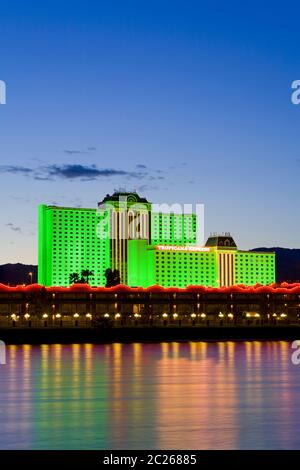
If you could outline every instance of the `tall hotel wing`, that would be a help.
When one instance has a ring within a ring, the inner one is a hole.
[[[197,218],[195,214],[181,214],[153,212],[151,203],[134,193],[115,192],[112,196],[107,195],[95,209],[61,207],[41,205],[39,209],[39,241],[38,264],[38,282],[43,285],[70,286],[70,274],[87,269],[94,271],[89,283],[96,286],[104,286],[106,281],[104,274],[107,268],[116,269],[120,272],[121,282],[128,285],[145,287],[157,284],[166,287],[185,287],[189,285],[199,285],[217,287],[239,284],[254,285],[258,283],[265,285],[275,282],[275,253],[261,252],[239,251],[230,234],[209,237],[204,248],[197,246]]]

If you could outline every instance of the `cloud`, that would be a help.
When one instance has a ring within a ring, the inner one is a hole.
[[[87,153],[86,151],[69,149],[65,149],[64,152],[65,153],[70,155],[75,154],[82,154]]]
[[[29,203],[30,201],[30,199],[23,197],[13,195],[9,195],[8,197],[13,200],[20,202],[22,202]]]
[[[124,170],[108,169],[100,169],[95,165],[90,165],[90,166],[78,164],[66,164],[64,165],[51,165],[45,168],[45,170],[48,174],[49,177],[57,177],[67,179],[89,179],[87,180],[95,179],[100,177],[123,176],[138,176],[134,173],[128,172]]]
[[[34,178],[35,180],[40,181],[53,181],[53,179],[49,177],[46,176],[46,177],[41,176],[37,175],[35,175]]]
[[[109,168],[99,168],[94,164],[89,165],[75,164],[53,164],[51,165],[46,165],[35,168],[30,168],[13,165],[0,166],[0,173],[21,174],[25,176],[29,176],[38,181],[55,181],[57,178],[73,180],[79,179],[83,181],[87,181],[94,180],[98,178],[107,178],[117,176],[123,176],[133,178],[142,178],[147,175],[142,172],[133,172],[124,170]]]
[[[69,155],[83,154],[87,154],[87,153],[96,151],[96,147],[92,146],[90,146],[85,149],[86,150],[76,149],[64,149],[64,153],[68,154]]]
[[[18,233],[22,233],[22,232],[21,228],[17,226],[10,222],[11,223],[7,223],[6,226],[10,228],[13,231]]]
[[[26,175],[30,175],[34,170],[30,168],[16,165],[4,165],[0,166],[0,172],[3,173],[21,174]]]
[[[63,163],[65,164],[48,164],[35,167],[37,168],[32,168],[14,165],[10,165],[0,166],[0,173],[20,174],[41,182],[52,181],[52,182],[61,179],[72,181],[90,181],[100,179],[108,179],[114,177],[124,177],[128,179],[156,181],[160,181],[165,179],[160,170],[153,170],[153,172],[147,169],[146,165],[142,164],[136,165],[136,170],[132,171],[113,168],[100,168],[95,164]]]
[[[146,165],[142,164],[138,164],[137,163],[136,168],[141,169],[145,169],[148,167]]]
[[[155,191],[160,189],[159,187],[146,184],[139,186],[136,188],[138,192],[143,193],[146,191]]]

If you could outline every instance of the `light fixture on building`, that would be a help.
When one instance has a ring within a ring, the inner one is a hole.
[[[74,318],[78,318],[79,316],[78,312],[77,314],[76,312],[74,315]]]
[[[44,317],[45,319],[48,318],[48,314],[46,313],[44,313],[43,315],[43,319]]]

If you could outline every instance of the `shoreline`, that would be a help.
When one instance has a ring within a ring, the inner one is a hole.
[[[0,339],[7,344],[49,344],[62,343],[60,344],[85,343],[102,344],[116,342],[126,343],[137,342],[193,341],[230,341],[235,340],[246,341],[259,340],[263,341],[276,340],[295,340],[300,338],[300,326],[294,325],[287,326],[241,326],[185,327],[148,327],[80,328],[76,327],[70,328],[0,328]]]

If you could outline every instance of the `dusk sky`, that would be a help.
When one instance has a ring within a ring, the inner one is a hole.
[[[300,107],[291,103],[291,83],[300,78],[299,2],[223,1],[130,0],[90,1],[11,1],[0,4],[0,77],[7,85],[7,105],[0,105],[1,262],[37,263],[37,208],[40,203],[70,206],[94,207],[105,195],[120,187],[136,191],[153,202],[205,203],[205,233],[230,231],[241,249],[263,246],[300,247],[299,235]]]

